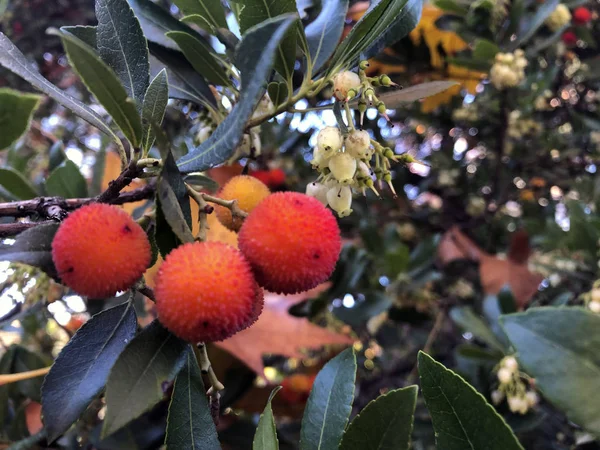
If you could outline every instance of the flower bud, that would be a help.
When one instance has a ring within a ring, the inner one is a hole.
[[[360,69],[364,71],[365,70],[369,67],[369,62],[366,60],[362,60],[364,61],[360,61],[359,66]]]
[[[511,382],[513,377],[513,375],[512,371],[506,368],[503,367],[499,369],[497,373],[497,377],[500,383],[503,384],[507,384]]]
[[[326,127],[319,131],[317,138],[317,146],[321,151],[326,152],[327,155],[330,156],[341,149],[343,144],[342,136],[338,128],[334,127]]]
[[[511,372],[513,373],[517,371],[518,369],[518,363],[516,359],[512,356],[506,356],[502,361],[502,366],[507,369]]]
[[[322,151],[319,147],[315,147],[313,151],[313,158],[311,162],[312,167],[317,170],[322,170],[327,168],[329,158],[326,154],[333,154],[330,152]]]
[[[382,75],[379,77],[379,81],[382,86],[389,86],[393,83],[388,75]]]
[[[356,92],[358,91],[361,85],[361,81],[359,76],[355,73],[350,71],[344,71],[337,74],[334,78],[334,91],[335,95],[338,100],[345,100],[348,98],[349,92],[352,88]]]
[[[306,191],[306,195],[316,198],[318,200],[326,206],[328,202],[327,198],[327,194],[330,189],[326,186],[317,182],[307,183]]]
[[[371,175],[371,171],[367,164],[366,163],[362,161],[358,161],[357,166],[358,173],[361,178],[369,178],[370,180]]]
[[[600,313],[600,302],[596,301],[591,301],[588,305],[589,310],[595,313]]]
[[[529,407],[533,407],[537,405],[539,401],[539,397],[536,392],[532,391],[528,391],[525,395],[525,398]]]
[[[500,391],[496,390],[493,390],[491,394],[491,399],[493,404],[496,405],[500,404],[504,398],[504,393]]]
[[[336,211],[339,217],[344,217],[348,216],[352,212],[351,208],[352,198],[352,193],[350,187],[346,186],[337,186],[329,189],[327,193],[327,201],[329,205],[332,209]]]
[[[356,171],[357,165],[356,161],[350,154],[346,153],[338,153],[332,157],[329,161],[329,168],[333,176],[341,183],[346,184],[351,182],[353,178]]]
[[[510,397],[506,400],[508,401],[509,408],[511,412],[516,413],[524,414],[527,412],[528,408],[528,403],[526,399],[519,397]]]
[[[363,130],[354,130],[349,133],[345,139],[345,150],[352,156],[356,158],[364,159],[369,155],[370,143],[370,136],[368,132]]]

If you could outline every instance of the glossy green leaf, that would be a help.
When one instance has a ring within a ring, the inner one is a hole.
[[[356,358],[352,348],[345,350],[327,363],[319,373],[316,378],[305,409],[302,422],[300,448],[302,450],[337,450],[348,421],[352,406],[352,402],[354,397],[356,369]]]
[[[47,358],[20,345],[15,345],[12,361],[11,373],[17,373],[46,368],[49,364]],[[41,389],[43,381],[43,377],[37,377],[18,381],[13,388],[17,390],[22,395],[38,403],[41,399]]]
[[[403,450],[408,450],[413,426],[413,419],[416,403],[418,390],[417,386],[411,386],[390,391],[372,401],[355,417],[344,434],[339,450],[382,450],[386,449]]]
[[[267,21],[249,30],[244,37],[238,48],[236,65],[241,73],[243,89],[239,100],[225,120],[221,123],[207,141],[178,160],[179,169],[185,172],[193,172],[205,170],[228,159],[242,140],[245,127],[263,93],[263,86],[270,72],[279,43],[297,17],[289,15]]]
[[[503,316],[501,320],[506,334],[518,353],[518,359],[524,371],[536,379],[536,385],[546,398],[567,415],[569,419],[600,437],[600,354],[598,350],[600,343],[600,316],[584,309],[575,307],[563,308],[548,308],[531,308],[527,312]]]
[[[273,415],[272,407],[271,403],[273,398],[282,387],[277,387],[271,393],[266,406],[263,412],[260,416],[253,442],[253,450],[279,450],[279,445],[276,427]]]
[[[33,94],[22,93],[8,88],[0,88],[0,151],[10,146],[28,129],[31,118],[40,100],[40,96]]]
[[[55,279],[58,278],[52,259],[51,248],[51,244],[59,225],[53,223],[37,226],[27,230],[17,235],[13,244],[0,243],[0,261],[18,262],[40,268],[44,272]]]
[[[93,49],[83,42],[67,32],[60,32],[60,36],[72,66],[79,75],[86,86],[104,107],[134,147],[138,147],[141,142],[142,132],[141,120],[133,100],[127,96],[126,91],[113,71],[97,57]]]
[[[284,103],[288,99],[289,93],[288,87],[286,83],[282,82],[272,82],[268,84],[267,91],[272,102],[275,107]]]
[[[200,16],[204,19],[205,23],[209,25],[208,31],[210,32],[213,28],[227,28],[227,22],[225,16],[225,10],[220,0],[174,0],[174,2],[185,15],[196,15]]]
[[[153,144],[155,139],[154,131],[152,128],[152,122],[158,125],[162,124],[168,101],[168,81],[166,69],[164,69],[156,75],[150,84],[144,98],[142,111],[143,131],[142,146],[145,151],[149,151]]]
[[[214,51],[204,42],[187,33],[176,31],[166,33],[167,37],[175,41],[187,59],[198,73],[199,73],[209,81],[217,85],[228,86],[232,84],[224,69],[220,64],[215,56]]]
[[[348,8],[349,0],[324,0],[321,11],[315,20],[305,27],[305,33],[310,53],[312,65],[313,73],[318,73],[319,69],[324,65],[334,52],[341,38]]]
[[[67,158],[66,155],[64,145],[62,141],[56,141],[50,148],[49,153],[49,157],[48,170],[52,171],[62,164]]]
[[[469,10],[463,6],[459,4],[453,0],[432,0],[432,4],[443,11],[453,13],[458,15],[465,16],[468,14]]]
[[[517,34],[517,38],[509,44],[509,49],[512,50],[519,48],[532,38],[548,17],[556,8],[560,1],[561,0],[546,0],[544,3],[539,5],[536,12],[529,20],[525,20],[522,24],[521,28]]]
[[[468,306],[463,306],[461,307],[455,307],[451,309],[450,316],[454,322],[464,330],[473,334],[473,336],[487,344],[494,349],[504,352],[505,348],[495,335],[487,323]]]
[[[121,354],[112,369],[107,381],[105,399],[107,408],[102,431],[102,436],[108,436],[145,412],[163,398],[165,386],[176,377],[184,362],[187,344],[176,337],[155,320],[133,339]]]
[[[57,196],[65,198],[84,198],[88,196],[87,183],[76,164],[69,160],[68,159],[65,163],[57,168],[51,173],[46,181],[46,190],[49,196]]]
[[[483,397],[461,377],[445,367],[423,352],[419,352],[418,359],[418,366],[422,392],[428,409],[431,416],[436,437],[436,449],[441,450],[463,450],[467,449],[506,450],[522,450],[522,447],[505,421]]]
[[[64,26],[60,28],[61,31],[65,31],[73,35],[85,43],[93,49],[97,50],[97,26],[83,26],[79,25],[77,26]]]
[[[216,192],[219,188],[219,184],[215,181],[207,176],[199,173],[191,173],[185,176],[185,182],[193,187],[200,188],[197,190],[207,190],[211,192]]]
[[[416,26],[420,19],[423,4],[423,0],[382,0],[372,6],[369,10],[358,22],[336,50],[330,63],[331,73],[338,69],[354,65],[360,58],[366,59],[375,55],[380,52],[386,47],[396,42],[405,36]]]
[[[25,57],[4,34],[0,31],[0,65],[27,81],[34,87],[47,95],[92,125],[108,135],[122,148],[121,141],[105,122],[103,118],[82,102],[64,92],[52,84],[41,75],[30,63]]]
[[[213,26],[207,19],[202,16],[198,14],[190,14],[192,15],[187,15],[181,18],[182,22],[196,25],[201,28],[210,32],[213,32]]]
[[[237,2],[244,6],[240,14],[240,29],[242,34],[246,34],[250,29],[262,23],[267,20],[286,14],[293,14],[297,15],[296,0],[240,0]],[[296,54],[297,33],[294,29],[290,28],[281,41],[279,45],[273,66],[277,71],[286,81],[292,79]]]
[[[23,175],[11,168],[0,168],[0,189],[1,187],[0,197],[4,191],[10,197],[9,200],[25,200],[33,198],[39,195],[36,190]]]
[[[95,9],[98,22],[97,29],[97,46],[100,57],[117,75],[129,97],[134,99],[137,103],[138,111],[141,111],[142,105],[149,83],[149,68],[147,44],[139,22],[126,0],[95,0]]]
[[[216,101],[205,79],[198,73],[194,69],[180,52],[171,50],[158,44],[149,43],[151,55],[150,60],[152,73],[158,74],[163,68],[167,69],[169,84],[169,97],[185,100],[204,105],[215,105]]]
[[[186,353],[185,364],[175,379],[167,421],[166,438],[165,443],[168,449],[213,450],[220,450],[221,448],[209,406],[200,370],[193,351],[190,347]]]
[[[96,314],[79,329],[57,357],[42,386],[42,405],[44,424],[48,434],[49,443],[53,441],[66,431],[80,416],[91,402],[103,389],[111,368],[127,344],[135,335],[137,324],[135,312],[131,302],[127,302]]]

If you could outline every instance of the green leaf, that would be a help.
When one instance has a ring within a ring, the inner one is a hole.
[[[266,406],[263,412],[260,416],[253,442],[253,450],[279,450],[279,445],[275,423],[271,404],[273,398],[281,388],[281,385],[272,391],[269,398]]]
[[[67,160],[64,164],[55,169],[49,176],[46,182],[46,188],[48,195],[66,198],[84,198],[88,196],[87,183],[76,164],[69,160]]]
[[[302,450],[337,450],[343,435],[352,407],[352,402],[354,397],[356,369],[356,358],[352,348],[348,348],[328,362],[318,374],[316,378],[305,409],[302,422],[300,448]]]
[[[183,243],[175,234],[166,219],[157,193],[155,198],[156,206],[156,221],[154,231],[154,240],[163,259],[174,249]]]
[[[434,6],[446,12],[454,13],[461,16],[465,16],[468,14],[469,10],[463,6],[458,4],[452,0],[433,0],[432,3]]]
[[[52,171],[62,164],[66,159],[66,155],[64,145],[61,141],[56,141],[49,150],[49,155],[48,170]]]
[[[58,229],[59,224],[44,224],[27,230],[19,234],[15,238],[15,242],[11,245],[0,243],[0,261],[18,262],[40,268],[47,274],[57,280],[58,275],[54,266],[51,251],[51,244],[55,234]]]
[[[149,47],[151,52],[151,68],[154,73],[158,74],[163,68],[167,69],[169,84],[169,97],[191,101],[195,103],[210,106],[217,103],[205,79],[200,74],[199,75],[179,51],[174,51],[157,44],[149,43]]]
[[[164,69],[158,73],[149,86],[144,98],[142,110],[143,131],[142,146],[147,153],[154,143],[155,137],[151,124],[154,123],[158,125],[162,124],[168,101],[168,84],[167,71]]]
[[[219,184],[215,181],[207,176],[199,173],[191,173],[185,176],[185,182],[193,187],[197,187],[201,190],[207,190],[211,192],[216,192],[219,188]]]
[[[142,131],[141,120],[133,100],[127,96],[126,91],[113,71],[97,57],[93,49],[80,40],[67,32],[58,33],[62,41],[72,66],[91,93],[95,95],[98,100],[110,115],[134,147],[138,147],[141,141]]]
[[[340,450],[382,450],[386,449],[403,450],[408,450],[413,426],[413,419],[416,403],[418,390],[417,386],[410,386],[405,388],[393,390],[370,402],[351,423],[342,438]]]
[[[535,14],[521,26],[521,28],[517,34],[517,38],[509,44],[509,49],[511,51],[524,45],[528,40],[532,38],[548,17],[556,8],[560,1],[561,0],[547,0],[539,6]]]
[[[14,348],[14,353],[12,359],[11,373],[17,373],[40,369],[49,366],[48,361],[37,353],[35,353],[20,345],[16,345],[10,348]],[[43,377],[36,377],[23,380],[14,384],[19,393],[28,398],[38,402],[41,400],[41,389],[43,381]]]
[[[105,398],[107,407],[102,432],[103,437],[110,435],[149,409],[164,397],[164,385],[174,379],[185,361],[186,344],[163,327],[156,319],[131,341],[120,355],[112,369],[108,378]]]
[[[569,419],[596,435],[600,435],[600,402],[597,397],[600,390],[600,333],[600,316],[584,309],[576,307],[562,308],[530,308],[526,313],[511,314],[500,318],[509,339],[518,352],[518,359],[524,370],[536,380],[536,385],[547,399],[566,414]]]
[[[193,351],[190,347],[186,353],[185,364],[175,380],[173,391],[168,414],[165,445],[169,449],[216,450],[221,450],[215,425],[212,418],[199,368]]]
[[[203,29],[211,33],[212,33],[214,29],[212,24],[206,19],[202,16],[198,14],[190,14],[192,15],[187,15],[181,18],[180,20],[185,23],[189,23],[194,24]]]
[[[96,16],[98,21],[97,30],[97,46],[100,57],[117,75],[129,97],[133,98],[137,103],[138,111],[141,111],[143,100],[149,85],[149,72],[148,49],[146,41],[139,22],[126,0],[95,0],[95,6]]]
[[[239,4],[245,5],[240,14],[240,29],[242,34],[246,34],[252,28],[270,19],[286,14],[292,13],[297,17],[296,1],[292,0],[239,0]],[[273,67],[287,81],[292,79],[294,65],[296,58],[296,48],[297,32],[293,29],[289,29],[286,33],[284,38],[280,40],[280,44],[278,48]]]
[[[289,92],[288,88],[287,83],[283,82],[272,82],[268,84],[267,91],[272,102],[275,107],[276,107],[284,103],[288,98],[288,92]]]
[[[60,27],[60,30],[70,33],[85,43],[93,49],[97,50],[97,26],[83,26],[79,25],[77,26],[66,26]]]
[[[174,3],[182,10],[185,15],[197,15],[202,17],[209,26],[207,31],[211,32],[213,28],[226,28],[228,27],[225,15],[225,10],[222,5],[220,0],[174,0]]]
[[[349,0],[325,0],[323,4],[321,11],[315,20],[305,27],[305,33],[310,53],[313,72],[315,75],[319,70],[324,65],[334,52],[338,44],[342,34],[348,8]]]
[[[203,171],[226,160],[231,156],[242,139],[247,120],[249,119],[263,93],[263,85],[270,72],[274,57],[279,43],[297,17],[288,15],[267,21],[249,30],[244,37],[237,50],[237,66],[241,73],[243,89],[239,100],[225,120],[220,124],[207,141],[178,160],[179,169],[185,172]]]
[[[468,306],[463,306],[461,307],[455,307],[450,310],[450,316],[455,323],[465,330],[473,334],[473,336],[479,339],[487,344],[491,347],[502,352],[506,351],[504,347],[494,334],[486,322],[474,312],[472,308]]]
[[[418,365],[422,392],[433,423],[436,439],[436,449],[441,450],[460,450],[471,449],[502,450],[523,449],[509,427],[504,420],[484,398],[460,376],[445,367],[423,352],[419,352],[418,359]]]
[[[167,37],[175,41],[187,59],[198,73],[205,77],[208,81],[218,85],[226,86],[230,86],[231,82],[224,69],[220,64],[211,48],[204,42],[185,32],[174,31],[166,33]]]
[[[34,111],[37,107],[40,100],[40,95],[22,93],[8,88],[0,88],[0,151],[12,145],[27,130]]]
[[[423,83],[399,90],[383,92],[380,95],[378,92],[378,99],[384,102],[387,109],[395,109],[403,106],[403,104],[412,102],[435,95],[457,85],[458,83],[454,81],[435,81]],[[354,100],[349,103],[351,107],[356,108],[358,104],[358,100]]]
[[[493,61],[496,54],[500,52],[500,48],[493,42],[485,39],[478,39],[475,44],[472,55],[474,59],[489,61]]]
[[[423,0],[382,0],[372,6],[369,10],[358,22],[336,50],[330,63],[330,73],[333,73],[340,68],[344,68],[355,64],[359,58],[366,59],[377,54],[386,47],[396,42],[408,34],[416,26],[420,19],[423,4]]]
[[[36,190],[22,174],[11,168],[0,168],[0,188],[5,192],[12,197],[10,200],[25,200],[37,197],[38,193]]]
[[[93,196],[99,195],[101,193],[102,185],[103,178],[106,165],[106,147],[102,146],[96,153],[94,162],[92,178],[90,186],[90,195]]]
[[[4,34],[0,31],[0,65],[27,81],[34,87],[52,98],[60,104],[67,108],[90,124],[111,137],[122,150],[123,148],[122,143],[116,134],[105,124],[105,120],[90,108],[78,100],[59,89],[48,81],[36,70],[32,67],[30,63],[25,57]]]
[[[90,403],[104,388],[111,368],[127,344],[135,335],[137,324],[135,312],[131,302],[126,302],[95,315],[79,329],[65,347],[60,352],[42,386],[42,407],[44,424],[47,431],[49,442],[53,442],[69,428],[81,415]]]

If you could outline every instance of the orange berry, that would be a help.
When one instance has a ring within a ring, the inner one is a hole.
[[[245,221],[239,233],[239,248],[251,265],[258,283],[266,289],[277,293],[288,294],[306,291],[315,287],[329,278],[335,267],[341,248],[340,230],[332,212],[316,199],[296,192],[281,192],[270,195],[258,205]]]
[[[151,246],[144,231],[124,210],[111,205],[94,203],[82,207],[69,215],[61,224],[52,242],[52,259],[62,282],[81,295],[96,298],[112,297],[116,292],[128,289],[142,276],[151,260]]]
[[[297,403],[304,403],[307,401],[316,377],[316,374],[311,375],[303,374],[293,374],[283,380],[281,384],[282,388],[280,394],[288,403],[296,404]]]
[[[239,208],[248,213],[252,211],[262,200],[270,194],[268,187],[257,178],[245,175],[241,175],[233,178],[223,187],[219,194],[219,197],[226,200],[237,200]],[[220,222],[231,230],[238,231],[244,221],[237,217],[234,219],[229,209],[223,206],[215,205],[215,211]]]
[[[252,274],[250,266],[241,253],[232,247],[220,242],[197,242],[182,245],[169,253],[158,271],[155,286],[156,308],[160,322],[177,336],[191,343],[223,340],[251,325],[259,317],[263,304],[263,294]]]

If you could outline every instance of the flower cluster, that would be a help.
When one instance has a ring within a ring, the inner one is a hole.
[[[525,414],[539,402],[539,398],[536,392],[532,390],[527,390],[527,386],[522,379],[523,375],[519,370],[519,366],[517,360],[512,356],[507,356],[501,360],[497,368],[498,388],[491,393],[492,402],[497,405],[501,403],[506,398],[510,411],[514,413]]]
[[[542,132],[542,125],[539,123],[531,119],[524,119],[520,110],[514,110],[509,115],[508,128],[507,132],[509,137],[516,139],[520,139],[526,136],[532,136]]]
[[[549,15],[545,21],[546,26],[552,31],[555,32],[567,25],[571,22],[571,14],[567,6],[563,4],[558,4],[555,10]]]
[[[495,87],[500,90],[517,86],[525,79],[525,68],[528,64],[527,60],[522,49],[518,49],[513,53],[498,53],[495,58],[495,62],[490,71],[490,80]]]

